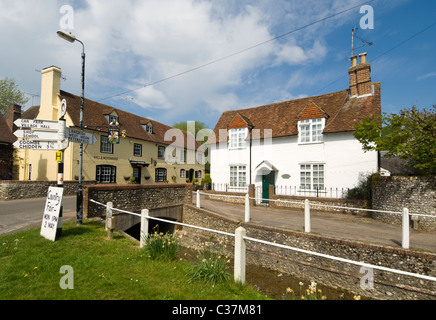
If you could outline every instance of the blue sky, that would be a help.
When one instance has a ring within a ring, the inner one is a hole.
[[[70,31],[85,43],[87,56],[85,97],[170,125],[182,121],[201,121],[213,128],[223,111],[257,106],[346,89],[349,84],[348,73],[351,51],[351,31],[365,15],[359,11],[365,0],[276,0],[272,1],[260,0],[75,0],[71,1],[41,0],[0,0],[0,38],[3,46],[0,52],[0,78],[14,78],[21,90],[29,94],[30,101],[26,106],[39,104],[40,84],[40,70],[53,64],[63,69],[64,79],[61,84],[63,90],[80,95],[80,60],[81,46],[77,43],[71,44],[57,37],[56,32],[64,22]],[[357,36],[375,44],[357,50],[356,53],[368,52],[368,60],[372,66],[372,80],[382,84],[382,112],[391,113],[413,105],[423,108],[436,104],[436,0],[374,0],[370,4],[374,11],[374,29],[358,30]],[[64,4],[73,8],[73,24],[59,11]],[[277,39],[276,37],[308,25],[312,25]],[[356,39],[356,47],[362,43]]]

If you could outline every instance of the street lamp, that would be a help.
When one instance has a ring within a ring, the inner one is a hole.
[[[67,41],[72,43],[76,41],[82,44],[82,60],[81,83],[81,94],[80,117],[80,128],[83,132],[84,127],[83,123],[84,103],[85,73],[85,47],[82,41],[78,39],[72,34],[63,30],[57,31],[58,36]],[[81,225],[83,222],[83,187],[82,182],[83,160],[83,143],[81,143],[79,153],[79,170],[78,185],[76,206],[77,214],[76,213],[77,224]]]

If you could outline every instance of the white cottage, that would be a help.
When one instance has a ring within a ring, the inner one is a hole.
[[[247,109],[224,112],[219,120],[209,141],[210,147],[211,176],[214,186],[229,191],[246,192],[249,185],[254,184],[257,190],[263,189],[263,196],[267,198],[269,185],[277,186],[276,191],[296,195],[322,195],[332,197],[341,197],[342,193],[336,190],[355,187],[364,174],[378,172],[378,152],[363,152],[361,144],[353,137],[354,125],[370,115],[381,113],[380,83],[371,83],[370,64],[366,62],[366,54],[360,54],[360,64],[357,64],[357,56],[352,57],[352,65],[349,70],[350,80],[350,88],[343,91]]]

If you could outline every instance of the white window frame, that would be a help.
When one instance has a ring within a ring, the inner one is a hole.
[[[152,134],[153,134],[153,128],[152,126],[147,124],[148,125],[143,125],[143,128],[147,133]]]
[[[242,149],[247,147],[246,143],[246,139],[248,135],[248,128],[240,128],[236,129],[230,129],[229,132],[229,149]]]
[[[142,157],[142,144],[140,144],[134,143],[134,156],[137,157]]]
[[[233,165],[231,166],[230,167],[230,187],[246,187],[247,185],[247,166],[245,165]]]
[[[326,167],[324,163],[301,163],[300,166],[300,190],[311,191],[320,190],[324,190],[325,186],[325,169]]]
[[[187,150],[185,149],[181,149],[180,152],[180,163],[184,163],[186,162],[187,154]]]
[[[102,153],[113,154],[113,144],[111,143],[109,143],[109,139],[108,136],[103,136],[103,135],[101,136],[100,151]]]
[[[158,146],[158,159],[165,159],[166,147],[164,146]]]
[[[167,180],[167,169],[165,168],[156,168],[155,171],[155,182],[166,182]]]
[[[323,131],[325,127],[325,118],[317,118],[313,119],[302,120],[298,122],[299,139],[299,144],[323,143]]]
[[[104,165],[100,165],[96,167],[96,179],[97,183],[102,184],[116,183],[116,174],[117,168],[114,166]]]

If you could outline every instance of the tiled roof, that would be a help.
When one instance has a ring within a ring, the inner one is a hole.
[[[88,130],[101,131],[106,132],[109,128],[109,124],[105,116],[115,111],[119,118],[120,131],[126,130],[126,136],[128,137],[164,145],[170,145],[177,139],[170,134],[168,139],[172,138],[172,141],[165,141],[165,135],[167,131],[174,128],[151,119],[144,118],[134,114],[106,105],[91,100],[85,99],[84,108],[84,127]],[[80,127],[80,97],[61,90],[60,97],[67,100],[67,112],[72,120],[75,127]],[[199,146],[193,137],[190,133],[183,132],[184,145],[178,144],[173,146],[188,148],[194,143],[196,150]],[[153,128],[153,134],[147,133],[142,126],[151,123]]]
[[[260,138],[263,138],[264,129],[272,129],[272,138],[298,135],[298,120],[306,119],[310,116],[317,117],[326,117],[326,124],[323,134],[342,132],[350,132],[354,131],[354,124],[360,122],[371,114],[380,114],[381,110],[380,83],[374,83],[374,94],[370,96],[355,98],[350,98],[349,91],[345,90],[323,95],[288,101],[273,104],[259,107],[232,111],[227,111],[223,113],[214,130],[215,138],[212,135],[208,143],[224,142],[228,135],[219,135],[219,129],[228,130],[236,115],[239,114],[243,119],[247,119],[254,129],[261,129]]]

